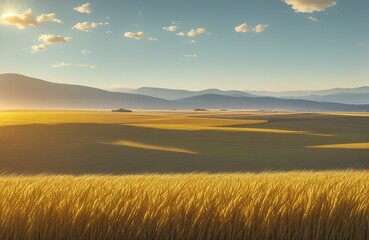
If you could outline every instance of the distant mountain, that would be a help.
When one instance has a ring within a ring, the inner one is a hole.
[[[305,100],[295,99],[284,99],[268,97],[235,97],[219,95],[209,94],[177,100],[175,102],[179,103],[189,108],[195,108],[224,109],[254,109],[277,110],[311,111],[369,111],[369,105],[352,105],[336,103],[326,102],[317,102]]]
[[[89,87],[73,85],[53,83],[16,74],[0,74],[0,108],[45,109],[105,109],[124,108],[147,109],[167,109],[172,108],[173,103],[166,100],[136,94],[120,93],[111,92]]]
[[[269,97],[254,97],[238,91],[223,91],[215,89],[210,89],[198,92],[194,92],[182,90],[156,90],[167,96],[175,97],[195,93],[200,95],[173,100],[167,100],[138,94],[111,92],[95,88],[75,85],[61,84],[49,82],[16,74],[0,74],[0,108],[15,109],[115,109],[119,108],[132,109],[191,109],[198,108],[221,109],[257,109],[280,110],[321,111],[369,111],[369,105],[354,105],[293,99],[284,99]],[[140,89],[141,92],[146,89]],[[149,88],[150,92],[153,88]]]
[[[246,92],[254,95],[261,96],[282,97],[295,97],[310,96],[315,95],[319,96],[326,95],[330,95],[343,93],[360,94],[365,93],[369,93],[369,86],[362,86],[364,87],[352,88],[337,88],[324,90],[298,91],[283,91],[279,92],[265,91],[244,91]]]
[[[234,91],[236,90],[229,91],[225,91],[217,89],[208,89],[200,91],[194,91],[174,89],[159,88],[149,87],[144,87],[134,90],[125,90],[120,89],[121,92],[140,94],[153,97],[162,98],[169,100],[176,100],[178,99],[191,97],[198,96],[206,94],[215,94],[228,96],[243,97],[252,97],[253,95],[240,91]],[[119,89],[114,89],[115,91]]]
[[[314,95],[298,97],[292,97],[306,100],[316,101],[327,102],[332,102],[348,104],[369,104],[369,93],[340,93],[336,94],[326,95],[322,96],[318,95]]]

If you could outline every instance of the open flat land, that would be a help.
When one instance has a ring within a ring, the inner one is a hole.
[[[0,116],[0,170],[0,239],[11,239],[208,239],[369,239],[369,114],[351,113],[312,113],[249,111],[210,111],[206,112],[174,111],[136,111],[132,113],[115,113],[99,111],[1,111]]]
[[[115,113],[100,111],[0,111],[0,170],[5,173],[101,174],[154,173],[180,173],[199,172],[222,173],[226,172],[306,170],[369,169],[369,113],[310,113],[255,111],[210,111],[204,112],[182,111],[137,111],[130,113]]]

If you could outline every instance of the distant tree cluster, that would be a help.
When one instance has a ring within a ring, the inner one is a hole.
[[[132,110],[128,109],[121,108],[119,109],[112,110],[112,112],[132,112]]]

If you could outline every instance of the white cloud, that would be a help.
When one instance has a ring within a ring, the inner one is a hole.
[[[85,49],[80,52],[83,54],[91,54],[91,51],[87,49]]]
[[[184,57],[191,58],[197,58],[197,54],[188,54],[184,55]]]
[[[81,23],[77,23],[75,26],[74,25],[72,29],[76,29],[82,31],[89,32],[93,31],[91,29],[97,28],[99,26],[109,25],[109,23],[107,22],[104,23],[100,22],[79,22]]]
[[[46,45],[57,44],[64,44],[70,41],[72,39],[69,37],[54,35],[43,34],[39,36],[38,40],[44,43],[32,46],[31,49],[32,49],[31,52],[33,53],[42,52],[46,50]]]
[[[295,12],[306,13],[310,13],[323,11],[328,8],[336,5],[336,1],[332,0],[284,0],[284,2],[292,7],[295,11]]]
[[[163,29],[163,30],[173,32],[177,31],[177,29],[178,27],[174,25],[170,25],[172,26],[166,26],[168,27],[164,26]]]
[[[66,63],[62,61],[60,62],[58,62],[52,65],[53,68],[66,67],[70,66],[74,67],[87,68],[91,68],[91,69],[95,68],[95,65],[82,64]]]
[[[153,37],[148,37],[147,39],[150,41],[158,41],[158,39]]]
[[[80,13],[90,13],[92,12],[90,3],[86,3],[82,5],[77,7],[73,8],[74,10]]]
[[[109,31],[104,32],[108,34],[112,33],[113,32],[109,30]]]
[[[235,31],[239,33],[244,33],[249,31],[249,28],[247,24],[245,23],[243,23],[235,27]]]
[[[175,35],[179,36],[185,36],[187,35],[183,32],[180,32]]]
[[[318,22],[320,21],[316,18],[312,16],[309,16],[308,19],[314,22]]]
[[[44,44],[38,44],[40,45],[35,45],[31,47],[32,51],[30,51],[34,53],[41,52],[42,52],[46,50],[46,45]]]
[[[198,35],[204,34],[206,33],[206,29],[201,27],[196,29],[191,29],[191,31],[187,33],[187,36],[192,37],[196,37]]]
[[[140,32],[142,31],[136,33],[132,32],[126,32],[124,33],[124,37],[127,38],[138,40],[142,39],[145,35],[144,32]]]
[[[253,30],[254,32],[259,33],[264,32],[268,27],[268,25],[264,24],[258,24]]]
[[[35,27],[45,23],[46,22],[51,22],[62,23],[62,21],[57,18],[55,13],[52,13],[42,14],[35,17],[32,14],[32,9],[30,8],[24,12],[19,14],[13,13],[5,13],[1,15],[0,20],[0,24],[19,27],[18,28],[21,30],[28,28]]]
[[[43,34],[39,36],[39,40],[43,42],[45,43],[43,44],[64,44],[70,41],[71,39],[70,37],[66,37],[58,35],[53,35]]]
[[[196,40],[191,40],[190,43],[196,43]]]

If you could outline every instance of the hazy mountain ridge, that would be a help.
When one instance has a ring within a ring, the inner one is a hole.
[[[201,94],[194,96],[181,98],[182,94],[192,93],[194,92],[183,90],[178,90],[177,100],[170,100],[137,94],[112,92],[90,87],[55,83],[45,81],[16,74],[0,74],[0,108],[29,109],[110,109],[118,108],[147,109],[185,109],[204,108],[219,109],[223,108],[230,109],[254,109],[320,111],[369,111],[369,105],[354,105],[324,102],[319,102],[297,99],[285,99],[269,97],[257,97],[247,94],[244,97],[241,91],[223,91],[216,89],[212,89],[196,92]],[[213,93],[227,93],[231,95],[215,94]],[[169,93],[173,94],[172,89]]]
[[[128,106],[132,108],[155,109],[160,109],[164,107],[171,108],[172,103],[166,100],[142,95],[111,92],[95,88],[83,86],[54,83],[49,82],[16,74],[0,74],[0,108],[52,108],[85,109],[107,109]]]
[[[333,102],[347,104],[369,104],[369,87],[365,86],[364,87],[352,88],[339,88],[324,90],[300,91],[286,91],[282,92],[260,91],[245,91],[231,90],[225,91],[217,89],[208,89],[200,91],[193,91],[177,89],[172,89],[148,87],[144,87],[136,89],[113,89],[114,91],[138,94],[170,100],[178,100],[182,98],[188,98],[208,94],[213,94],[237,97],[273,97],[289,99],[298,99],[323,102]]]
[[[136,89],[126,89],[122,88],[112,89],[113,91],[117,91],[121,92],[130,93],[140,94],[153,97],[161,98],[169,100],[177,100],[182,98],[186,98],[203,95],[204,94],[215,94],[228,96],[241,97],[241,96],[246,97],[253,97],[253,95],[242,91],[233,90],[227,91],[216,89],[208,89],[199,91],[195,91],[176,89],[157,88],[153,87],[143,87]]]

